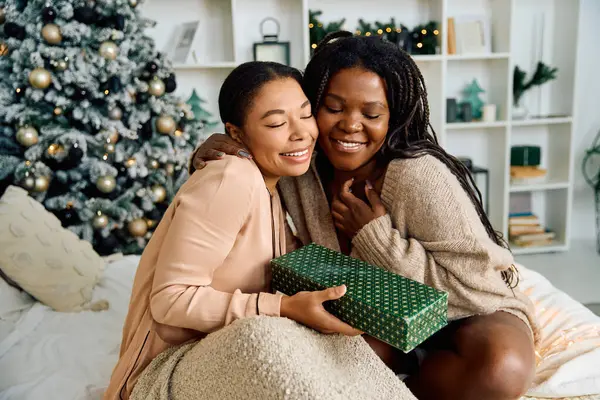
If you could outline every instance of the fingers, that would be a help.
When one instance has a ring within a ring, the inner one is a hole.
[[[370,181],[367,181],[365,187],[365,193],[368,200],[373,210],[377,216],[386,215],[387,211],[378,193],[374,189]]]
[[[340,286],[329,288],[321,291],[315,292],[318,296],[321,303],[326,301],[337,300],[345,295],[347,289],[345,285],[340,285]]]
[[[348,180],[343,184],[342,189],[342,193],[351,193],[351,187],[354,181],[354,178]]]
[[[322,332],[331,332],[340,333],[349,336],[356,336],[362,334],[362,332],[356,329],[332,315],[325,311],[324,314],[324,321],[325,327]]]
[[[209,161],[222,159],[225,155],[225,153],[219,150],[215,149],[208,149],[205,153],[203,157],[204,161]]]
[[[331,207],[332,212],[334,212],[342,216],[344,215],[350,210],[348,206],[338,198],[336,196],[332,202]]]

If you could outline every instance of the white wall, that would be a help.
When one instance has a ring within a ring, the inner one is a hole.
[[[574,140],[574,146],[575,152],[573,204],[574,208],[571,229],[573,239],[595,239],[595,218],[593,190],[588,186],[583,177],[581,170],[582,162],[586,149],[590,148],[595,137],[600,128],[600,109],[598,97],[600,93],[600,77],[597,71],[600,65],[600,44],[597,27],[600,20],[600,0],[581,0],[581,8],[579,30],[578,50],[576,130]]]

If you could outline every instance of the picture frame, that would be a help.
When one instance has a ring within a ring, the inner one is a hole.
[[[484,15],[466,15],[454,17],[454,26],[456,45],[456,54],[485,54],[492,53],[491,30],[491,22],[489,18]]]
[[[197,36],[199,32],[200,21],[191,21],[177,26],[173,36],[173,40],[169,41],[169,44],[165,50],[171,60],[175,63],[179,63],[184,64],[188,62],[190,54],[195,54],[197,41]],[[198,60],[194,60],[194,62],[198,62]]]

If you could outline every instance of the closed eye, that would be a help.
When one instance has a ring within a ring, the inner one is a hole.
[[[339,113],[343,111],[340,109],[334,109],[326,106],[326,109],[331,113]]]
[[[367,114],[363,115],[368,119],[373,120],[378,118],[382,115],[365,115]]]
[[[277,128],[282,126],[286,124],[285,123],[284,121],[283,123],[275,125],[267,125],[268,128]]]
[[[309,119],[313,117],[312,113],[306,116],[301,117],[301,119]]]

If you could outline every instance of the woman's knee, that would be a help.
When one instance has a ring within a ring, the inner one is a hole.
[[[462,347],[462,354],[468,362],[468,369],[479,386],[490,395],[489,399],[518,399],[528,391],[535,374],[535,358],[532,340],[518,324],[522,323],[519,319],[515,321],[510,318],[505,321],[505,315],[498,318],[490,318],[487,322],[467,324],[457,331],[457,341]]]

